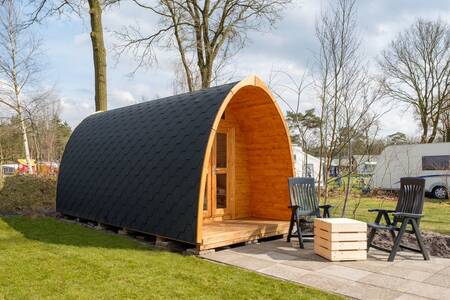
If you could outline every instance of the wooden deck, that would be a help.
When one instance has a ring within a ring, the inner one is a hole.
[[[238,243],[257,240],[263,238],[279,235],[287,234],[289,226],[289,221],[283,221],[252,218],[242,219],[209,222],[203,224],[203,235],[202,244],[198,246],[200,250],[212,249]]]

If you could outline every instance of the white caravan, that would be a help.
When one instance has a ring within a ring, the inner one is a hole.
[[[293,145],[293,152],[295,164],[296,177],[314,177],[317,184],[319,174],[320,166],[320,159],[311,155],[305,153],[299,145]]]
[[[448,194],[450,178],[450,143],[435,143],[431,144],[421,144],[401,145],[387,146],[379,156],[372,180],[372,187],[387,190],[398,190],[400,187],[400,177],[417,177],[426,179],[425,189],[427,193],[431,193],[434,197],[442,199],[446,198]]]

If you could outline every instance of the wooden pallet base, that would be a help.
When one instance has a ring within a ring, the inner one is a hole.
[[[200,250],[212,249],[240,243],[248,243],[255,242],[261,239],[276,236],[282,236],[288,233],[289,223],[288,221],[282,221],[263,219],[250,218],[248,219],[226,220],[218,222],[207,223],[203,225],[203,237],[202,244],[197,247]]]

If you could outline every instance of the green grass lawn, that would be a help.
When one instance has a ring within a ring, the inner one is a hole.
[[[323,292],[263,276],[236,268],[213,263],[194,257],[161,251],[151,250],[147,246],[126,237],[113,235],[49,218],[5,217],[0,219],[0,299],[168,299],[291,299],[341,299],[337,296],[328,294]]]
[[[427,231],[431,231],[440,233],[450,235],[450,204],[449,200],[440,202],[434,199],[427,198],[424,207],[424,216],[421,222],[421,229]],[[395,208],[396,203],[396,199],[382,199],[363,197],[359,199],[355,197],[351,197],[349,203],[346,216],[351,218],[356,217],[356,219],[366,222],[373,222],[377,214],[368,212],[368,208],[382,208],[391,209]],[[342,209],[343,197],[333,197],[328,202],[335,205],[333,216],[340,215]],[[360,203],[355,215],[353,217],[353,211],[360,199]]]

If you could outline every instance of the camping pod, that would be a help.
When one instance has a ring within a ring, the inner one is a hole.
[[[94,114],[83,120],[73,132],[66,146],[60,168],[57,190],[57,211],[63,214],[196,245],[197,249],[207,249],[287,233],[290,215],[287,179],[294,174],[292,155],[289,135],[283,116],[270,91],[258,77],[252,76],[243,81],[150,101]]]

